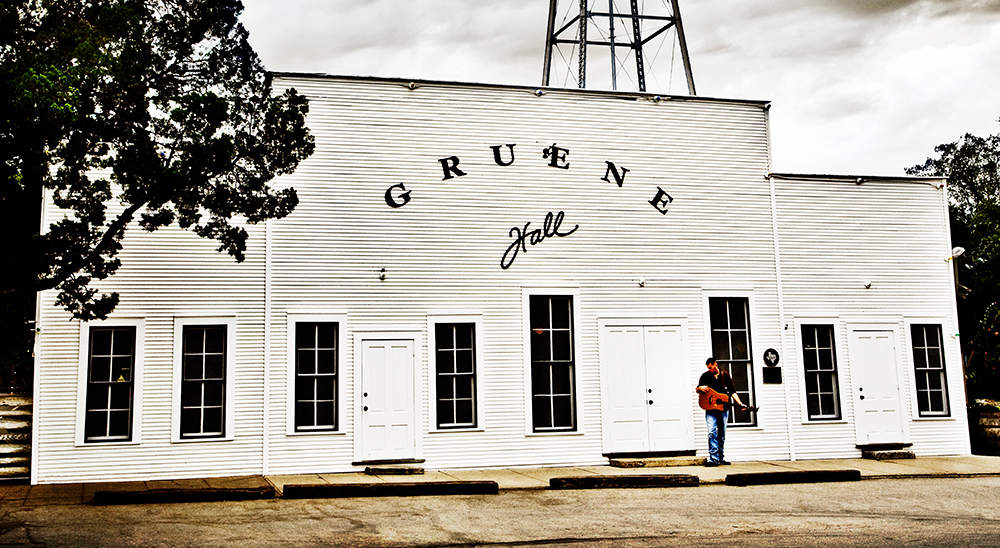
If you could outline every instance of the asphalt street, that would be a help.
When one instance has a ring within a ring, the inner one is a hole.
[[[27,506],[0,506],[0,546],[191,546],[498,547],[523,547],[787,546],[1000,546],[1000,477],[883,479],[857,482],[736,487],[717,484],[691,488],[570,490],[512,490],[490,495],[321,499],[98,506],[83,504]]]

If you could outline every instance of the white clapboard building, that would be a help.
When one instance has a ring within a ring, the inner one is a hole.
[[[918,456],[969,453],[945,185],[940,179],[776,174],[770,170],[768,102],[283,73],[275,82],[308,95],[316,153],[276,185],[296,188],[301,204],[285,219],[252,227],[247,260],[239,265],[209,242],[180,229],[127,233],[120,271],[99,288],[121,293],[121,304],[106,321],[79,322],[55,305],[53,291],[41,294],[37,354],[32,483],[359,471],[368,463],[419,462],[428,469],[607,464],[609,455],[706,455],[705,421],[694,388],[710,354],[732,372],[742,396],[760,411],[735,413],[726,444],[730,460],[858,457],[865,447],[906,446]],[[45,224],[63,215],[49,204]]]

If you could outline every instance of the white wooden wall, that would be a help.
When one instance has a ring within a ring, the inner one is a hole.
[[[915,183],[874,185],[769,179],[767,103],[696,98],[654,98],[628,94],[473,85],[283,74],[276,87],[293,87],[310,98],[309,125],[316,138],[316,153],[277,184],[296,187],[301,203],[290,217],[251,229],[250,251],[243,265],[215,252],[212,243],[173,228],[149,234],[133,229],[126,238],[122,270],[101,287],[122,292],[122,302],[111,321],[142,322],[142,353],[136,376],[141,387],[135,441],[127,444],[86,445],[76,442],[85,328],[53,306],[54,294],[43,294],[37,387],[33,481],[41,483],[266,474],[318,473],[356,470],[359,384],[353,335],[366,332],[416,332],[417,455],[430,469],[603,463],[599,323],[612,318],[669,319],[685,325],[683,355],[691,363],[687,382],[694,386],[710,348],[706,300],[712,296],[745,296],[750,299],[759,425],[730,429],[726,455],[732,460],[806,458],[855,455],[851,417],[836,425],[802,424],[794,331],[795,317],[824,313],[844,320],[875,313],[905,321],[919,315],[953,322],[946,257],[947,229],[939,190]],[[230,440],[178,443],[171,405],[177,368],[173,356],[175,320],[198,315],[235,318],[234,434]],[[530,292],[573,295],[576,303],[577,433],[542,435],[531,433],[524,337],[524,298]],[[308,435],[289,432],[289,318],[318,315],[338,319],[342,332],[340,432]],[[427,326],[435,315],[462,315],[479,320],[481,425],[472,431],[438,432],[431,421],[432,363]],[[911,428],[915,447],[926,453],[967,452],[967,437],[957,416],[952,421],[922,421]],[[513,227],[539,228],[547,213],[565,213],[560,231],[577,231],[527,246],[505,270],[500,265]],[[767,347],[781,350],[785,385],[761,384],[761,355]],[[386,190],[402,182],[412,200],[398,209],[386,205]],[[705,453],[705,423],[691,391],[697,451]],[[542,151],[554,144],[567,151],[568,169],[552,167]],[[466,175],[445,179],[440,159],[457,156]],[[650,204],[661,188],[673,198],[665,215]],[[514,163],[498,166],[489,147],[500,145],[503,160],[511,159],[507,144],[514,144]],[[860,273],[875,280],[877,292],[854,290]],[[628,171],[620,188],[607,172],[609,162]],[[960,376],[949,379],[953,405],[962,400]],[[854,257],[858,245],[882,246],[883,252]],[[957,356],[948,373],[960,375]]]

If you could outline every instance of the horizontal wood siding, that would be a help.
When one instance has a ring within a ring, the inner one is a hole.
[[[136,365],[136,374],[142,378],[141,421],[133,423],[133,438],[141,443],[90,443],[78,447],[75,442],[80,368],[87,369],[86,359],[81,359],[80,338],[87,335],[87,327],[54,305],[55,291],[42,292],[37,356],[35,461],[32,471],[36,483],[213,477],[254,474],[262,471],[264,227],[247,226],[250,235],[246,260],[242,263],[215,251],[217,244],[173,227],[148,234],[133,224],[124,239],[120,270],[108,280],[94,285],[104,291],[119,291],[122,301],[109,319],[144,320],[144,360]],[[229,350],[235,353],[234,398],[226,412],[235,414],[235,432],[232,441],[171,442],[176,423],[172,409],[174,378],[181,373],[174,361],[174,321],[175,317],[230,316],[236,319],[235,333],[229,333]],[[49,223],[63,214],[51,207],[47,211]]]
[[[790,385],[789,400],[797,458],[859,457],[855,444],[854,407],[856,387],[851,385],[848,331],[850,324],[881,323],[896,330],[900,393],[914,453],[932,455],[968,453],[963,372],[954,313],[954,295],[950,249],[945,190],[929,181],[865,180],[861,185],[850,179],[823,180],[775,178],[776,198],[785,323],[791,325],[784,338],[786,362],[785,375]],[[843,420],[827,423],[807,420],[803,408],[801,351],[794,325],[795,318],[832,319],[838,338],[837,359]],[[946,346],[946,369],[952,417],[944,419],[920,419],[916,409],[910,334],[907,322],[941,324]]]
[[[755,336],[763,340],[778,337],[767,161],[765,112],[761,104],[700,101],[652,102],[646,98],[551,90],[539,98],[528,90],[425,83],[410,91],[404,82],[285,77],[278,84],[293,87],[310,98],[309,124],[317,139],[317,152],[282,182],[296,188],[302,201],[293,215],[272,225],[271,407],[269,469],[274,473],[351,470],[358,419],[354,415],[358,379],[352,347],[347,349],[344,369],[343,435],[286,435],[286,313],[306,310],[346,313],[348,331],[426,329],[428,313],[482,313],[480,381],[483,386],[484,425],[472,432],[436,432],[430,422],[432,359],[426,345],[418,351],[422,456],[428,468],[602,463],[602,441],[598,317],[658,316],[689,319],[686,355],[691,356],[690,385],[703,372],[706,340],[702,290],[752,289],[756,303]],[[531,435],[522,329],[522,287],[573,287],[579,291],[577,367],[579,433],[572,435]],[[774,406],[754,433],[733,432],[732,454],[788,455],[779,408]],[[499,266],[513,227],[541,227],[546,213],[566,212],[561,230],[579,229],[565,238],[553,237],[521,251],[506,271]],[[396,183],[403,183],[413,199],[398,210],[386,206],[384,192]],[[568,150],[569,169],[551,168],[542,150],[554,144]],[[440,159],[457,156],[466,175],[445,180]],[[674,198],[665,216],[650,205],[660,187]],[[608,162],[629,170],[620,189],[610,174],[604,182]],[[511,158],[506,144],[515,144],[513,165],[497,166],[490,147],[500,145],[503,160]],[[692,391],[691,402],[700,441],[704,439],[704,425]],[[769,403],[773,392],[763,388],[758,396]]]

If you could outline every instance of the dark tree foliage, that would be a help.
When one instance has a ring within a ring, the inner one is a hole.
[[[2,308],[19,307],[40,290],[59,289],[58,303],[81,319],[105,318],[118,304],[117,294],[99,294],[90,282],[108,278],[118,269],[122,237],[130,223],[149,231],[174,223],[219,243],[219,248],[242,262],[248,233],[239,225],[287,216],[298,203],[294,189],[273,189],[268,183],[276,176],[293,171],[313,150],[313,140],[304,124],[308,101],[293,90],[274,96],[270,79],[247,40],[248,34],[238,19],[243,7],[240,0],[0,0],[0,104],[5,111],[0,123],[0,179],[3,185],[0,218],[7,255],[0,264]],[[45,191],[66,214],[63,220],[41,228],[40,205]],[[25,319],[5,317],[5,321],[22,326]]]
[[[957,259],[959,282],[968,289],[968,295],[958,301],[959,316],[969,398],[1000,399],[1000,289],[1000,134],[983,137],[967,134],[957,142],[938,145],[934,151],[939,155],[906,170],[909,175],[948,177],[950,212],[953,245],[965,248],[965,253]]]

